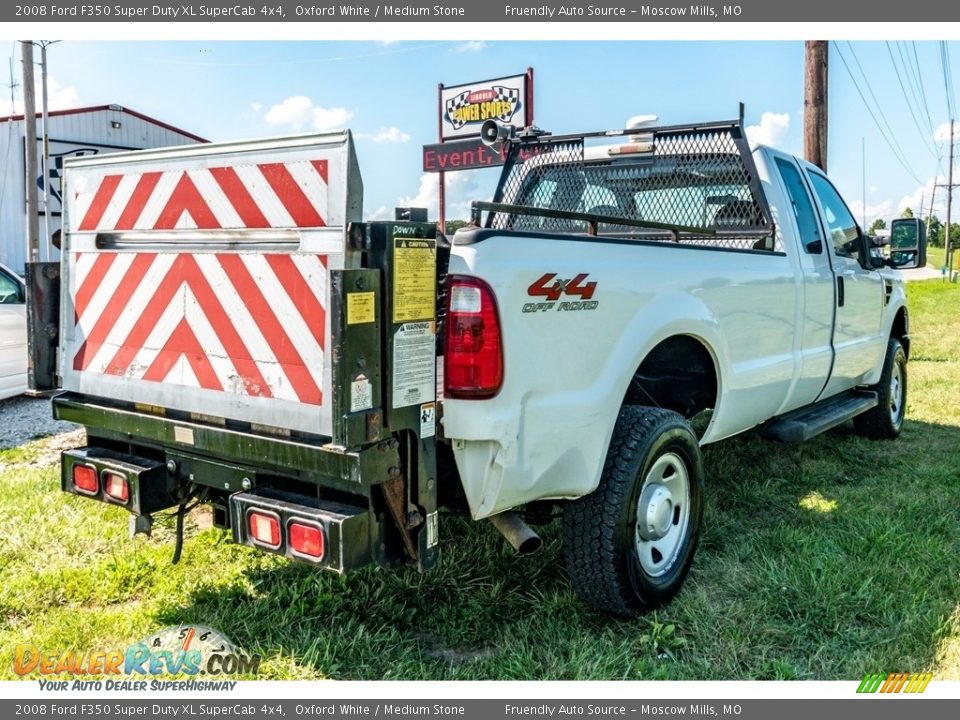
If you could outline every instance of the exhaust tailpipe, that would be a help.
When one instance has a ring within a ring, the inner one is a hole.
[[[542,539],[520,517],[516,512],[508,511],[491,516],[489,520],[519,554],[523,556],[533,555],[542,548]]]

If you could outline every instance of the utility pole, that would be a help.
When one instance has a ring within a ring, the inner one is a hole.
[[[951,214],[953,182],[954,144],[954,121],[951,117],[950,130],[950,145],[948,175],[947,192],[947,203],[945,233],[945,257],[948,275],[952,281],[953,266],[952,259],[952,245],[950,237]]]
[[[804,121],[804,158],[827,172],[827,136],[828,108],[827,104],[828,86],[828,41],[805,41]]]
[[[49,182],[50,178],[49,171],[48,107],[47,56],[47,46],[51,43],[44,41],[40,41],[41,55],[42,103],[42,143],[41,166],[43,181],[43,202],[44,230],[43,255],[45,260],[49,260],[51,255],[50,246],[50,239]]]
[[[34,74],[33,46],[32,41],[21,41],[21,48],[23,68],[24,106],[24,118],[26,134],[25,158],[26,162],[26,220],[27,262],[39,262],[39,232],[38,199],[36,180],[37,174],[35,89]]]

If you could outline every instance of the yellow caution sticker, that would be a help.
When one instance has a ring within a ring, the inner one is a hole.
[[[355,292],[353,293],[347,293],[347,325],[370,323],[375,321],[375,292]]]
[[[393,323],[403,323],[415,320],[431,320],[435,318],[436,289],[436,239],[402,238],[396,237],[394,244]]]

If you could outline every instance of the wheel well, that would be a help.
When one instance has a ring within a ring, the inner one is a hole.
[[[676,411],[688,419],[706,410],[715,408],[717,396],[717,376],[712,356],[700,341],[690,336],[674,336],[661,342],[645,358],[631,380],[624,401],[624,405],[652,405]]]
[[[905,307],[901,307],[898,311],[894,319],[891,330],[891,339],[896,339],[900,341],[904,349],[905,354],[909,359],[910,348],[908,312]]]

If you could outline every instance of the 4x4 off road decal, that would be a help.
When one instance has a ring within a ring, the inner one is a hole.
[[[521,311],[525,313],[578,311],[589,310],[595,310],[600,303],[592,299],[598,283],[593,281],[587,282],[588,273],[580,273],[571,278],[559,278],[556,273],[546,273],[528,287],[528,295],[532,297],[543,297],[547,301],[525,303]],[[565,296],[579,299],[560,300]]]

